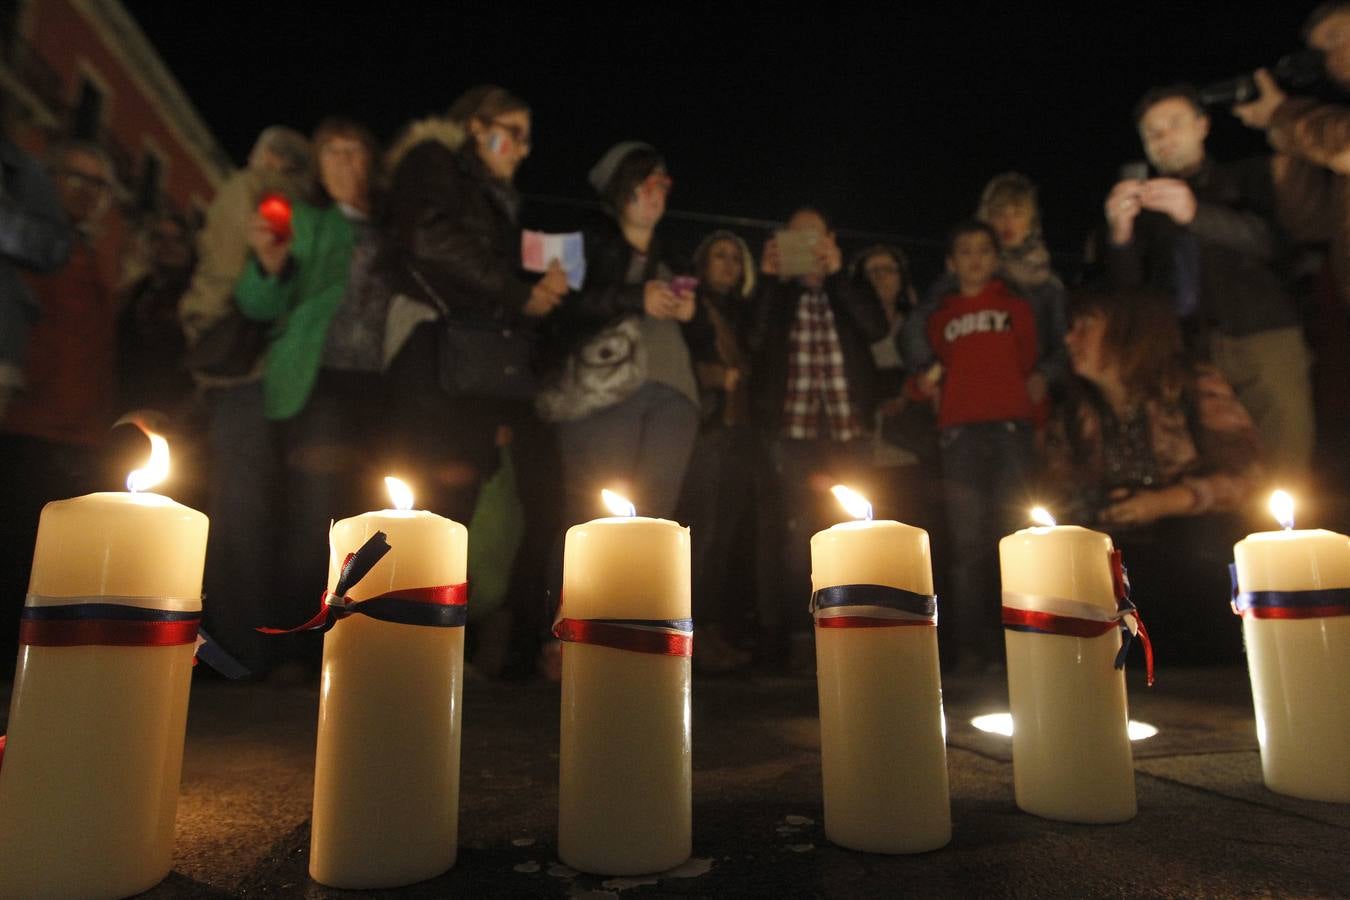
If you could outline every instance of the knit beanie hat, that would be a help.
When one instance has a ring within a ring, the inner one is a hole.
[[[655,148],[645,142],[637,141],[624,141],[611,146],[589,172],[588,181],[597,192],[603,196],[619,166],[631,153],[644,150],[655,152]]]

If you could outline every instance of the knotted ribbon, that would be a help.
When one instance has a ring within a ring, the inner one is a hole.
[[[842,628],[862,628],[937,625],[937,597],[879,584],[847,584],[824,588],[813,593],[809,608],[815,619],[817,627]]]
[[[1110,564],[1117,609],[1113,614],[1094,604],[1062,598],[1003,592],[1002,621],[1006,629],[1020,632],[1090,638],[1104,635],[1119,626],[1123,640],[1114,662],[1115,669],[1123,669],[1133,639],[1137,634],[1144,649],[1147,683],[1150,687],[1155,681],[1153,650],[1147,630],[1137,609],[1130,598],[1130,584],[1119,549],[1110,552]],[[1036,607],[1032,609],[1009,605],[1009,600]]]
[[[404,624],[438,627],[461,627],[467,622],[468,583],[401,589],[359,601],[352,600],[347,595],[391,549],[384,532],[376,532],[357,550],[345,557],[333,590],[323,592],[321,607],[314,617],[301,625],[288,629],[260,627],[255,630],[268,635],[288,634],[309,631],[328,632],[339,620],[358,614],[382,621]]]
[[[1231,606],[1235,615],[1263,619],[1300,619],[1330,617],[1350,615],[1350,588],[1337,588],[1313,590],[1275,591],[1241,591],[1238,584],[1236,565],[1230,563],[1229,569],[1232,586]]]

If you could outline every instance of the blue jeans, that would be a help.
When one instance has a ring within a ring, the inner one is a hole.
[[[605,514],[599,500],[602,487],[631,492],[629,498],[642,516],[670,518],[673,514],[698,429],[698,411],[693,401],[670,386],[650,380],[624,401],[559,426],[558,434],[567,498],[567,524],[573,524]]]
[[[1033,430],[1027,422],[997,421],[954,426],[943,430],[940,437],[944,495],[950,538],[945,554],[950,573],[950,595],[940,601],[940,622],[958,659],[971,657],[988,662],[1002,659],[1001,595],[998,568],[998,543],[1001,537],[1024,525],[1030,501],[1027,485],[1033,460]]]

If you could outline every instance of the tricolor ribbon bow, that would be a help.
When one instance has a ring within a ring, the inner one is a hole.
[[[824,588],[813,593],[809,608],[815,619],[817,627],[843,628],[915,626],[937,625],[937,597],[879,584],[847,584]]]
[[[1148,686],[1154,683],[1154,657],[1150,638],[1137,608],[1130,598],[1130,582],[1119,550],[1111,550],[1110,566],[1117,609],[1112,614],[1094,604],[1060,598],[1024,595],[1005,591],[1003,595],[1002,620],[1005,628],[1021,632],[1081,637],[1098,637],[1117,627],[1121,628],[1122,642],[1114,662],[1114,668],[1123,669],[1133,638],[1138,637],[1144,649]],[[1008,600],[1037,607],[1033,609],[1009,605]]]
[[[1279,591],[1241,591],[1239,586],[1236,565],[1230,562],[1229,570],[1232,587],[1231,606],[1235,615],[1263,619],[1300,619],[1330,617],[1350,615],[1350,588]]]
[[[309,631],[328,632],[339,620],[358,614],[389,622],[437,627],[461,627],[467,620],[468,585],[464,583],[397,590],[359,601],[353,600],[347,595],[383,558],[391,549],[384,532],[376,532],[356,551],[346,555],[333,590],[323,592],[321,609],[306,623],[289,629],[257,628],[260,633],[275,635]]]

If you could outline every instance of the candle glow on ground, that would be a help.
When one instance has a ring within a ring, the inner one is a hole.
[[[970,720],[970,724],[980,731],[1007,737],[1011,737],[1013,733],[1013,720],[1010,713],[994,713],[975,717]],[[1157,727],[1150,724],[1134,720],[1129,720],[1127,728],[1128,735],[1131,741],[1138,741],[1145,740],[1154,736],[1158,733]]]

